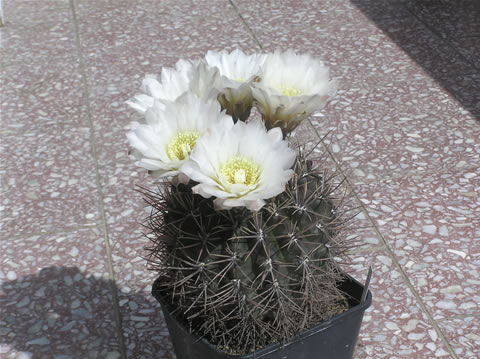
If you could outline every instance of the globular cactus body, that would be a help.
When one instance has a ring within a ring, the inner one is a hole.
[[[221,349],[233,354],[242,354],[274,342],[283,341],[305,329],[346,309],[346,300],[337,286],[343,277],[334,258],[342,255],[345,249],[342,233],[344,219],[338,208],[340,199],[334,197],[335,189],[330,178],[318,175],[304,156],[299,156],[295,166],[295,175],[288,184],[286,191],[271,200],[259,211],[251,212],[245,209],[215,210],[212,200],[191,193],[192,184],[180,184],[168,186],[159,193],[146,193],[146,200],[154,208],[146,226],[151,230],[150,265],[160,273],[161,279],[158,290],[164,302],[176,316],[198,334],[206,338]]]

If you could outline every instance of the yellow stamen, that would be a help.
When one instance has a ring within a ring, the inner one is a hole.
[[[176,134],[170,142],[166,147],[166,151],[168,156],[171,160],[184,160],[190,153],[194,147],[196,142],[200,135],[197,131],[184,131]]]
[[[303,92],[300,90],[295,88],[284,86],[282,86],[279,88],[282,94],[286,96],[297,96],[301,94]]]
[[[220,173],[224,175],[230,184],[240,184],[251,185],[256,184],[258,180],[261,172],[260,167],[250,160],[244,157],[237,156],[230,159],[224,164],[220,168]]]

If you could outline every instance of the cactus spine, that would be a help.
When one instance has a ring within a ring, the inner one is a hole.
[[[343,197],[336,198],[338,189],[333,178],[318,174],[303,150],[299,150],[294,176],[287,185],[286,191],[271,200],[259,211],[251,212],[245,209],[238,209],[215,211],[212,200],[193,194],[191,190],[192,184],[171,184],[160,187],[159,192],[145,192],[145,197],[152,210],[146,225],[150,231],[149,263],[152,269],[157,270],[161,278],[157,290],[174,315],[196,333],[230,354],[243,354],[275,342],[280,342],[346,309],[346,298],[337,287],[343,276],[334,258],[342,256],[346,250],[345,235],[346,212],[342,211]]]

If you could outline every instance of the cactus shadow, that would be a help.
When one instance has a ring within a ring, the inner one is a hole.
[[[76,267],[48,267],[35,274],[27,275],[8,281],[0,281],[0,357],[8,352],[16,358],[48,359],[87,358],[104,358],[113,359],[121,357],[120,341],[113,314],[112,290],[117,290],[115,283],[107,279],[83,273]],[[128,299],[145,306],[153,306],[142,294],[134,293]],[[25,353],[15,355],[11,351]]]

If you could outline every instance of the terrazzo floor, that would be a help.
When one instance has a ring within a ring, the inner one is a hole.
[[[6,24],[0,30],[1,86],[0,167],[0,358],[145,358],[172,359],[174,354],[160,310],[148,293],[155,274],[146,271],[142,248],[145,244],[138,222],[143,218],[142,199],[135,187],[152,181],[128,159],[125,131],[131,113],[124,102],[137,93],[143,76],[174,64],[178,59],[202,56],[208,49],[240,49],[250,52],[289,48],[322,57],[342,84],[336,98],[298,132],[307,136],[327,136],[330,154],[364,209],[356,220],[367,228],[359,232],[363,246],[354,253],[354,274],[362,281],[370,264],[375,268],[371,288],[375,300],[365,316],[354,359],[428,359],[432,358],[480,359],[480,4],[479,0],[8,0],[4,2]]]

